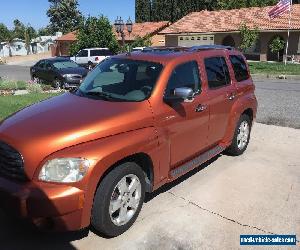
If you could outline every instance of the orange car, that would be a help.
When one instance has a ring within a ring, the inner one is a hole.
[[[91,225],[99,232],[108,236],[117,236],[129,229],[136,219],[141,209],[146,192],[151,192],[181,176],[224,151],[233,155],[240,155],[245,151],[249,142],[251,127],[256,116],[257,106],[253,83],[244,56],[236,50],[220,46],[202,46],[189,48],[146,49],[140,52],[115,56],[102,62],[88,75],[78,90],[55,97],[26,108],[9,117],[0,123],[0,193],[1,205],[6,211],[24,218],[28,218],[39,227],[54,230],[77,230]]]

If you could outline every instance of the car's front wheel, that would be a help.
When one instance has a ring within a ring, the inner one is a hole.
[[[251,128],[252,123],[248,115],[243,114],[240,118],[237,125],[232,143],[228,149],[225,151],[229,154],[234,156],[238,156],[244,153],[248,146],[250,138]]]
[[[92,211],[91,224],[97,231],[106,236],[113,237],[117,236],[125,232],[132,226],[139,214],[143,204],[145,195],[145,175],[141,168],[136,163],[129,162],[121,165],[109,172],[101,182],[96,192]]]
[[[59,79],[55,78],[53,82],[53,86],[54,88],[59,90],[60,89],[64,88],[63,84]]]

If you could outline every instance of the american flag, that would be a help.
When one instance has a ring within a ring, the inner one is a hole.
[[[272,19],[273,19],[281,15],[287,11],[289,11],[291,7],[291,1],[289,0],[280,0],[277,5],[272,8],[268,13],[268,14],[271,20]]]

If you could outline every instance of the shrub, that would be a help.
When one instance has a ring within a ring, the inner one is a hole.
[[[17,81],[16,83],[18,91],[19,90],[26,90],[27,86],[27,83],[24,81]]]
[[[16,82],[5,80],[1,80],[0,83],[0,90],[10,91],[12,90],[16,90],[18,87]]]
[[[28,84],[27,85],[27,89],[29,93],[42,93],[43,91],[43,90],[40,84],[34,83],[30,83]]]
[[[49,91],[53,89],[51,85],[42,84],[41,87],[43,91]]]

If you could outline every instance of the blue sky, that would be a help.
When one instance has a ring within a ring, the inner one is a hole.
[[[5,24],[11,28],[13,20],[17,18],[25,24],[30,23],[33,27],[38,28],[42,27],[47,25],[49,21],[46,12],[49,6],[48,0],[10,0],[6,1],[2,0],[0,2],[0,22]],[[129,16],[134,20],[135,6],[135,0],[79,0],[80,7],[79,8],[84,15],[98,16],[102,14],[108,17],[113,22],[117,16],[122,16],[126,21]]]

